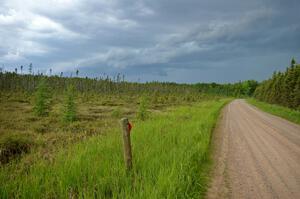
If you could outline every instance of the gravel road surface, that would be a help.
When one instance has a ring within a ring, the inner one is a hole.
[[[243,100],[235,100],[224,108],[213,138],[215,165],[212,183],[208,191],[207,198],[266,198],[291,198],[300,199],[300,126],[283,119],[261,111]]]

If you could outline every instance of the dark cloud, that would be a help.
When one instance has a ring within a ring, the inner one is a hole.
[[[119,73],[125,74],[128,79],[134,81],[149,81],[153,80],[185,82],[212,81],[223,82],[236,81],[244,79],[254,79],[261,80],[272,74],[273,70],[283,70],[293,56],[299,60],[300,46],[300,28],[298,11],[300,6],[300,2],[296,0],[255,0],[251,1],[231,0],[207,0],[203,1],[193,0],[175,0],[171,1],[163,0],[115,0],[111,1],[101,0],[49,0],[45,1],[27,0],[2,0],[0,4],[0,65],[4,64],[7,70],[12,70],[19,65],[27,65],[32,61],[36,70],[45,71],[51,68],[57,73],[61,71],[69,74],[79,68],[81,76],[99,77],[104,74],[115,75]]]

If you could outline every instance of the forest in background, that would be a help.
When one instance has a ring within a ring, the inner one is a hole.
[[[0,69],[0,91],[5,92],[24,92],[31,93],[35,91],[42,79],[46,80],[47,84],[52,91],[56,93],[61,93],[66,89],[68,85],[73,85],[76,91],[80,93],[103,94],[131,94],[168,95],[176,94],[176,96],[189,95],[206,94],[222,96],[232,96],[236,97],[251,96],[258,84],[258,82],[254,80],[241,81],[236,83],[221,84],[215,83],[180,84],[169,82],[148,82],[144,83],[130,82],[125,81],[123,76],[120,74],[112,78],[108,76],[96,78],[90,78],[86,77],[84,78],[78,77],[78,69],[76,72],[76,77],[66,77],[55,75],[44,75],[41,73],[35,74],[31,73],[27,74],[18,73],[17,69],[13,72],[5,72]],[[23,65],[21,71],[23,70]]]
[[[295,59],[292,59],[291,64],[284,72],[274,72],[272,77],[260,83],[256,89],[254,93],[254,97],[262,101],[267,102],[271,104],[276,104],[291,108],[300,110],[300,65],[296,63]]]
[[[259,100],[273,104],[276,104],[295,109],[299,109],[300,103],[300,65],[296,63],[295,59],[292,59],[290,66],[283,72],[274,72],[272,77],[260,83],[254,80],[241,81],[234,83],[223,84],[213,83],[181,84],[169,82],[151,82],[141,83],[125,81],[124,75],[118,74],[113,77],[106,76],[97,78],[79,77],[79,71],[75,71],[76,77],[64,77],[62,72],[60,75],[51,75],[52,71],[50,68],[50,75],[43,75],[43,73],[33,73],[32,64],[28,66],[29,73],[23,74],[25,69],[22,65],[18,71],[17,67],[14,72],[9,72],[0,70],[0,92],[20,92],[33,93],[36,89],[42,80],[46,80],[47,85],[53,93],[62,94],[70,84],[74,87],[75,92],[88,96],[89,94],[100,95],[110,94],[111,95],[146,95],[155,100],[160,97],[170,101],[181,101],[196,101],[204,95],[238,97],[254,97]]]

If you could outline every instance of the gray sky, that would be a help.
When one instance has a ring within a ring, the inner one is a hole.
[[[115,75],[120,72],[125,75],[127,80],[134,81],[153,81],[151,80],[182,82],[232,82],[240,80],[251,79],[261,80],[271,76],[274,70],[283,70],[289,65],[290,59],[294,56],[300,63],[300,0],[167,0],[0,0],[0,66],[9,71],[24,64],[24,71],[27,72],[29,63],[32,62],[34,71],[38,70],[45,73],[51,68],[56,75],[63,71],[66,75],[79,69],[81,76],[97,77],[104,74]]]

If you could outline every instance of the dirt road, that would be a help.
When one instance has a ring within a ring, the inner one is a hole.
[[[216,163],[214,175],[212,183],[208,193],[208,198],[267,198],[300,198],[300,126],[280,118],[261,111],[255,107],[246,103],[244,100],[235,100],[223,109],[222,117],[216,130],[214,136],[213,143],[215,147],[214,151],[214,155]]]

